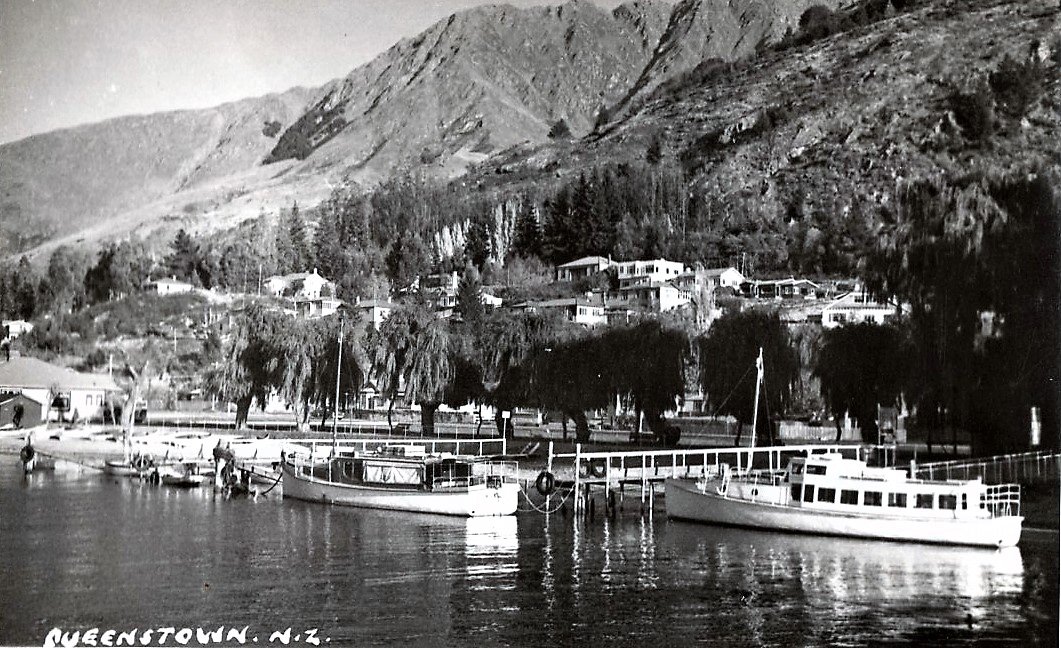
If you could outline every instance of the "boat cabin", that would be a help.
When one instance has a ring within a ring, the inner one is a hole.
[[[480,462],[446,454],[426,456],[422,447],[414,446],[391,446],[372,452],[343,453],[328,462],[300,467],[303,474],[336,484],[397,489],[437,491],[452,488],[463,488],[487,481],[494,476],[481,474],[475,468]]]
[[[987,486],[979,479],[967,481],[934,481],[909,479],[903,469],[870,467],[864,461],[845,458],[837,452],[791,458],[786,471],[778,473],[751,473],[744,478],[724,484],[727,497],[827,512],[907,516],[911,517],[966,518],[996,517],[1006,515],[1019,515],[1019,485]]]

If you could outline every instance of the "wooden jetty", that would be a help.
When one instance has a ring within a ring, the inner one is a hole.
[[[697,477],[718,472],[722,464],[727,464],[738,474],[754,468],[782,470],[786,459],[796,454],[843,453],[861,460],[864,447],[851,444],[812,444],[777,446],[620,451],[583,452],[580,444],[576,444],[574,453],[555,453],[550,441],[546,472],[555,475],[560,484],[570,487],[573,498],[575,515],[594,515],[593,488],[603,489],[605,511],[615,512],[617,492],[620,507],[628,486],[638,493],[641,509],[651,515],[654,504],[656,486],[668,478]],[[549,495],[545,510],[550,510]]]

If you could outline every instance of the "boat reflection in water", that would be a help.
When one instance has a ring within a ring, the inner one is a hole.
[[[678,555],[679,573],[684,571],[716,590],[732,590],[746,612],[742,615],[751,627],[769,627],[774,608],[795,610],[805,625],[803,640],[831,642],[837,635],[858,641],[917,637],[930,643],[944,638],[943,629],[973,631],[977,626],[1004,627],[1018,617],[1024,585],[1024,566],[1019,547],[984,549],[809,536],[729,528],[714,528],[706,536],[702,525],[672,521],[666,531],[666,551]]]

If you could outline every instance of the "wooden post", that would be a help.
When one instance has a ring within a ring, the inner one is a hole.
[[[548,451],[546,467],[546,471],[550,474],[552,474],[553,460],[554,448],[554,444],[551,439],[548,444]],[[549,512],[551,503],[551,494],[546,494],[546,516]]]
[[[575,450],[574,475],[574,489],[575,499],[574,503],[575,511],[575,516],[577,517],[581,507],[579,501],[581,496],[580,483],[580,479],[581,447],[581,443],[575,443]]]

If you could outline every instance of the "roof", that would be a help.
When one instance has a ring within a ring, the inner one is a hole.
[[[397,304],[383,300],[371,299],[369,300],[362,300],[359,302],[352,305],[351,308],[362,309],[375,308],[394,309],[398,307]]]
[[[557,266],[560,268],[572,268],[586,266],[591,266],[603,264],[611,264],[612,262],[608,258],[597,256],[588,256]]]
[[[720,276],[725,273],[731,271],[736,272],[740,274],[738,270],[731,266],[732,267],[718,268],[712,268],[706,269],[702,271],[706,276]]]
[[[562,298],[539,301],[528,301],[518,306],[537,308],[544,308],[578,306],[597,307],[602,307],[602,304],[596,303],[582,298],[574,297],[569,298]]]
[[[0,387],[49,389],[54,384],[63,389],[72,389],[121,391],[110,375],[77,372],[71,369],[48,363],[35,358],[25,357],[13,357],[7,361],[0,361]]]

